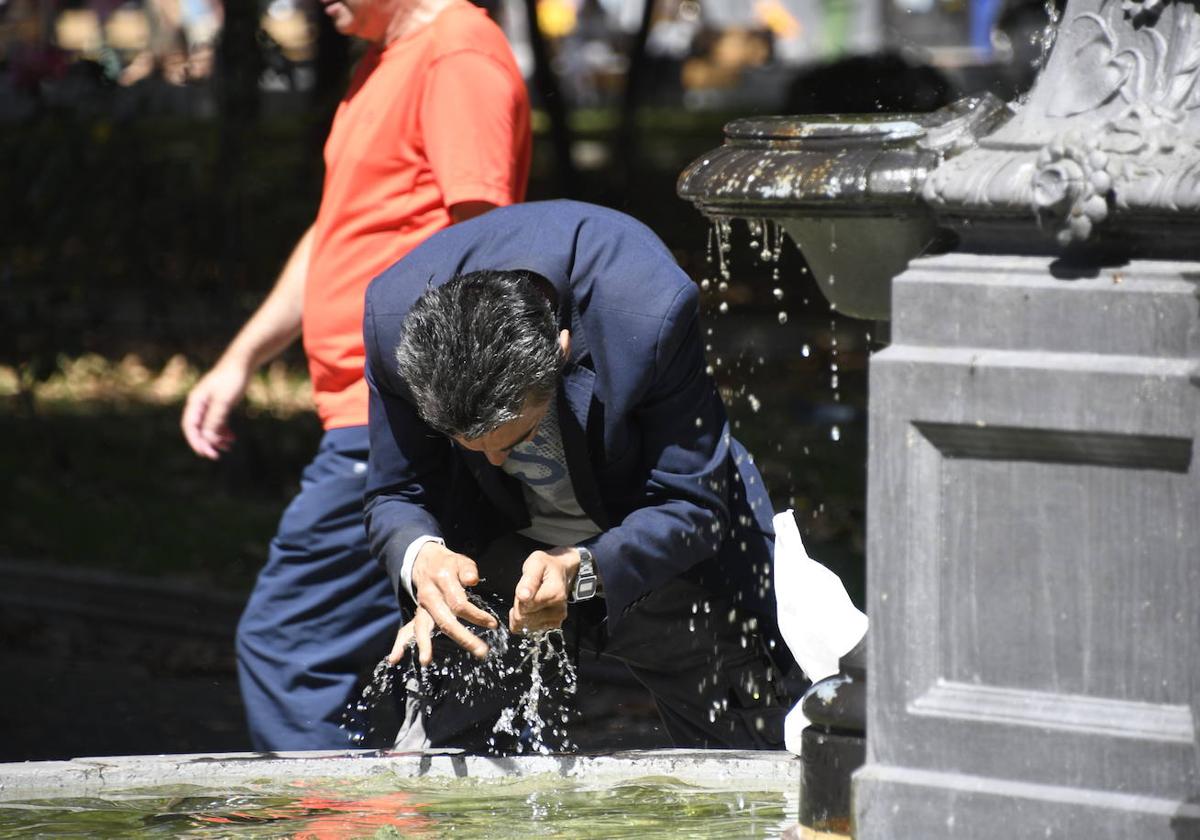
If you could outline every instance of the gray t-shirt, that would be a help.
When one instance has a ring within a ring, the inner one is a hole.
[[[526,537],[554,546],[573,546],[600,533],[599,527],[588,517],[579,504],[572,486],[563,446],[556,405],[551,405],[533,438],[514,447],[500,468],[521,482],[525,502],[531,518],[531,525],[519,532]]]

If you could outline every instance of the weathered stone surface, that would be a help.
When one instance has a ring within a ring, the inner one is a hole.
[[[1132,0],[1070,0],[1057,31],[1056,45],[1028,100],[1013,119],[980,142],[977,148],[946,162],[924,184],[924,196],[942,223],[955,225],[968,241],[995,243],[996,231],[1004,229],[1024,252],[1068,245],[1118,249],[1146,256],[1195,255],[1200,236],[1200,70],[1200,13],[1194,3]]]
[[[1200,429],[1200,263],[1135,262],[1116,268],[1067,272],[1047,258],[953,255],[917,260],[894,283],[893,345],[873,357],[871,369],[868,559],[871,635],[867,766],[854,778],[859,838],[1195,837],[1200,828],[1197,714],[1200,703],[1200,469],[1196,453]]]

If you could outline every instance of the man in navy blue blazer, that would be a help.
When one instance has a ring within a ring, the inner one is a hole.
[[[480,659],[488,654],[487,642],[466,626],[495,627],[496,619],[468,597],[468,591],[502,598],[511,631],[565,628],[586,645],[622,660],[653,695],[668,732],[679,747],[779,748],[788,702],[781,685],[791,661],[777,635],[771,582],[772,508],[761,478],[744,448],[732,437],[722,400],[706,368],[697,288],[650,229],[622,213],[578,202],[554,201],[505,207],[436,234],[373,281],[367,292],[364,329],[370,399],[370,454],[366,515],[372,549],[386,566],[402,605],[416,602],[412,619],[400,629],[392,662],[413,642],[424,665],[433,660],[435,630]],[[421,744],[471,746],[470,726],[489,732],[486,709],[465,716],[447,710],[455,699],[450,691],[425,719]]]

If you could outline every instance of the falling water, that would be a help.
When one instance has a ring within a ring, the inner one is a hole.
[[[723,281],[728,281],[730,274],[728,263],[729,256],[732,249],[731,236],[731,220],[724,218],[717,218],[714,223],[717,248],[719,273]]]
[[[840,402],[841,396],[839,389],[839,377],[837,324],[837,320],[831,319],[830,324],[830,332],[831,336],[830,343],[830,379],[833,395],[835,402]]]

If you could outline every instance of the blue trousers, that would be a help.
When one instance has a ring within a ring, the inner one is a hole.
[[[260,751],[335,749],[351,747],[350,735],[341,725],[346,705],[357,699],[361,677],[388,653],[401,622],[400,609],[390,583],[380,564],[369,555],[362,515],[368,448],[367,427],[353,427],[326,431],[314,460],[304,469],[300,491],[284,513],[238,627],[236,645],[240,686],[253,745]]]

